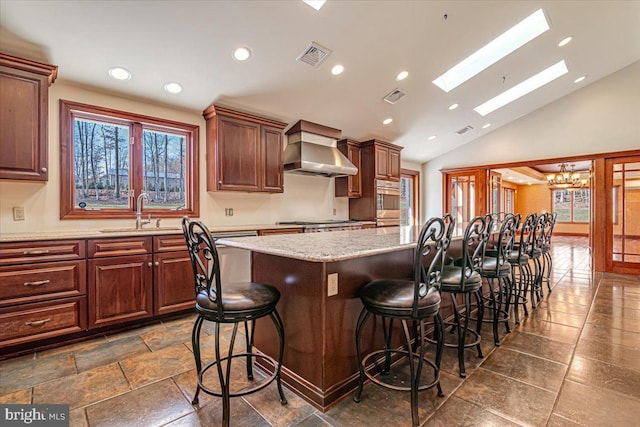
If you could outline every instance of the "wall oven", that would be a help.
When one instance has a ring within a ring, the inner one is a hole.
[[[400,226],[400,182],[381,180],[376,180],[376,222],[378,226]]]

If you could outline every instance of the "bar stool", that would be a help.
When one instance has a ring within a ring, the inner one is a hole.
[[[198,404],[198,395],[201,390],[210,395],[222,397],[223,416],[222,425],[228,427],[230,419],[230,398],[246,395],[263,389],[276,379],[281,404],[285,405],[287,401],[283,393],[280,376],[284,349],[284,329],[282,321],[276,308],[280,295],[277,289],[269,285],[251,282],[221,284],[220,265],[215,243],[207,227],[202,222],[183,217],[182,226],[195,277],[196,305],[198,316],[194,324],[192,335],[192,342],[197,374],[197,389],[191,404]],[[246,357],[247,378],[253,381],[253,358],[259,358],[269,363],[274,367],[273,372],[264,382],[251,388],[236,392],[230,390],[230,379],[232,359]],[[266,316],[270,317],[277,331],[280,346],[278,360],[252,351],[255,331],[255,320]],[[203,367],[201,362],[200,333],[204,320],[215,322],[215,360]],[[220,346],[220,325],[230,323],[234,324],[227,356],[221,357]],[[245,323],[246,352],[233,355],[233,350],[239,323]],[[221,390],[213,390],[203,385],[203,376],[212,366],[217,369]],[[227,360],[225,373],[221,364]],[[251,329],[247,326],[251,321]]]
[[[528,242],[527,237],[530,233],[531,228],[536,216],[528,215],[523,224],[518,238],[514,236],[514,243],[512,248],[507,255],[507,259],[511,268],[511,280],[510,284],[511,290],[509,300],[513,307],[514,319],[515,324],[520,324],[519,311],[519,306],[522,306],[524,315],[528,317],[528,312],[526,304],[528,300],[526,296],[527,284],[531,279],[532,275],[529,264],[528,249]],[[516,223],[515,227],[516,233],[520,227],[521,219],[521,215],[516,213]]]
[[[481,277],[486,279],[488,283],[488,292],[483,294],[482,299],[484,308],[491,310],[493,315],[491,320],[483,320],[492,322],[494,339],[494,345],[500,346],[498,327],[499,322],[504,322],[506,333],[510,333],[509,320],[509,312],[512,286],[511,269],[508,259],[509,254],[513,251],[514,238],[516,233],[518,218],[514,215],[508,215],[500,225],[500,229],[497,240],[492,249],[486,249],[483,255],[482,265],[479,271]],[[490,230],[493,228],[491,222],[487,225]]]
[[[528,256],[532,261],[534,265],[534,276],[531,282],[531,299],[532,307],[536,309],[536,302],[539,303],[544,296],[542,284],[543,271],[542,254],[542,249],[547,223],[546,214],[542,213],[542,214],[537,215],[530,235]]]
[[[457,333],[457,343],[445,343],[445,347],[456,348],[458,352],[459,372],[460,377],[465,378],[464,352],[465,348],[476,347],[479,359],[484,357],[480,345],[481,337],[480,333],[483,319],[483,308],[481,292],[482,284],[482,278],[478,272],[481,267],[483,252],[489,236],[487,226],[491,219],[480,216],[476,216],[466,227],[462,245],[462,257],[455,260],[453,264],[444,265],[440,287],[441,293],[450,293],[454,310],[454,322],[445,324],[451,327],[451,331]],[[475,331],[469,329],[469,324],[471,309],[471,295],[475,296],[478,309]],[[471,333],[474,337],[472,342],[466,343],[467,333]],[[464,301],[463,305],[458,305],[458,295],[462,295]]]
[[[438,396],[444,396],[440,384],[440,366],[443,348],[443,324],[439,311],[441,299],[438,289],[442,272],[443,261],[450,242],[444,220],[440,218],[432,218],[422,227],[415,251],[413,280],[389,279],[375,280],[364,285],[359,292],[359,296],[364,306],[359,316],[356,327],[356,347],[359,370],[359,385],[353,399],[356,403],[360,403],[365,377],[380,386],[400,391],[409,391],[411,395],[411,413],[413,426],[419,426],[418,403],[418,392],[437,386]],[[407,355],[410,371],[410,386],[398,386],[382,381],[366,370],[367,361],[384,355],[384,366],[383,373],[388,373],[392,354]],[[385,349],[372,351],[363,357],[360,344],[363,327],[371,314],[382,317],[385,342]],[[428,318],[434,318],[434,338],[437,343],[435,363],[425,358],[425,326],[423,321]],[[391,334],[394,319],[400,320],[407,346],[400,349],[391,348]],[[426,362],[433,370],[433,380],[426,384],[420,384],[422,369]],[[414,350],[408,325],[409,321],[415,322],[418,330],[415,336],[416,345]],[[389,329],[385,328],[387,318],[389,322]]]
[[[541,248],[542,249],[543,263],[543,276],[542,280],[546,283],[548,291],[551,292],[550,278],[553,265],[553,260],[551,254],[551,240],[557,217],[557,211],[552,214],[548,213],[546,215],[546,221],[547,225],[545,231]]]

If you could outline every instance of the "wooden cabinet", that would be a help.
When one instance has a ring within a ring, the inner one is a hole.
[[[134,238],[113,238],[89,240],[88,245],[90,258],[88,262],[89,310],[89,328],[93,328],[121,323],[127,321],[150,317],[153,313],[153,265],[151,251],[151,237],[146,237]]]
[[[302,227],[298,227],[294,228],[289,228],[269,229],[257,230],[258,236],[274,235],[283,234],[296,234],[303,233],[303,228]]]
[[[81,240],[0,243],[0,348],[28,343],[39,340],[56,337],[85,330],[87,322],[86,299],[87,288],[86,281],[85,241]]]
[[[360,142],[348,139],[344,139],[337,142],[337,148],[358,168],[358,172],[354,175],[346,177],[337,177],[335,180],[335,197],[342,197],[357,198],[362,196],[361,164],[362,166]]]
[[[383,141],[373,140],[373,144],[375,152],[375,179],[395,181],[400,181],[400,175],[401,163],[400,152],[402,148],[385,142]]]
[[[181,235],[169,235],[167,236],[156,236],[153,243],[154,251],[153,259],[154,269],[154,314],[158,315],[193,308],[195,303],[195,284],[190,257],[186,248],[185,238]]]
[[[206,120],[207,134],[207,191],[234,191],[278,193],[283,191],[283,129],[287,124],[218,106],[211,106],[205,110],[203,114]]]
[[[48,89],[57,77],[57,66],[24,59],[0,53],[0,154],[0,179],[39,181],[48,181]]]

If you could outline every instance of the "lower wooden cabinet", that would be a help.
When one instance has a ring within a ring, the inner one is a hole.
[[[153,271],[152,254],[147,255],[100,258],[89,260],[88,268],[89,274],[88,286],[89,304],[89,327],[94,328],[149,317],[153,314]]]
[[[195,306],[195,285],[193,277],[193,271],[189,254],[186,250],[184,251],[160,253],[154,254],[154,314],[159,315],[192,308]]]

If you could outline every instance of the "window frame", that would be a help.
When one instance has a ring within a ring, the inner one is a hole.
[[[143,144],[142,137],[144,129],[176,133],[185,136],[185,182],[187,206],[179,210],[151,208],[144,208],[144,212],[165,218],[188,216],[199,217],[199,126],[175,121],[152,117],[118,110],[78,103],[60,99],[60,160],[61,164],[60,177],[60,219],[113,219],[136,218],[136,201],[143,188]],[[130,207],[88,210],[74,206],[74,171],[73,167],[74,145],[74,117],[86,119],[92,117],[97,120],[129,127],[133,144],[130,143],[130,191]]]
[[[551,202],[551,212],[554,213],[555,211],[555,205],[554,203],[555,199],[554,195],[555,191],[568,191],[570,194],[570,221],[563,221],[559,219],[557,221],[558,223],[567,224],[591,224],[591,211],[589,210],[589,221],[574,221],[575,190],[571,190],[562,188],[556,188],[550,190]],[[587,187],[588,188],[575,189],[578,190],[585,190],[589,191],[589,203],[591,207],[592,199],[591,189]]]
[[[412,217],[413,223],[408,225],[417,226],[421,224],[420,213],[420,172],[408,169],[401,169],[401,179],[403,178],[408,179],[412,181],[412,199],[413,203],[412,210]]]

